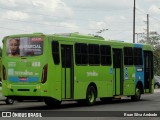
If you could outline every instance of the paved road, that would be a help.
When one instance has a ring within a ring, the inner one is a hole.
[[[20,102],[16,102],[12,105],[6,105],[4,101],[0,101],[0,110],[42,110],[59,111],[63,110],[68,111],[138,111],[160,111],[160,89],[157,90],[156,89],[154,94],[144,95],[142,95],[142,97],[141,101],[135,102],[131,101],[130,98],[126,97],[125,97],[121,100],[113,100],[112,102],[103,104],[98,100],[96,103],[96,105],[90,107],[82,106],[79,105],[75,102],[62,102],[62,105],[57,109],[51,109],[46,106],[44,102],[30,101]],[[2,99],[1,96],[0,98]],[[4,97],[3,98],[4,100]]]
[[[19,112],[28,111],[48,111],[46,112],[55,111],[160,111],[160,89],[157,90],[156,89],[154,94],[144,95],[142,95],[142,97],[141,101],[135,102],[131,101],[130,98],[125,97],[121,100],[113,100],[112,102],[108,103],[102,103],[98,100],[96,103],[96,105],[88,107],[89,106],[81,106],[75,102],[63,102],[61,106],[58,108],[51,108],[53,109],[47,107],[44,102],[29,101],[21,102],[16,102],[12,105],[6,105],[4,101],[0,101],[0,111],[21,111]],[[100,119],[105,120],[105,118],[99,117],[94,118],[95,120],[99,120]],[[68,118],[66,116],[65,120],[72,120],[73,118],[74,117]],[[153,118],[149,118],[149,120],[155,119],[157,120],[160,118],[151,117]],[[123,116],[118,119],[120,120],[124,120]],[[93,118],[85,118],[90,120],[91,119],[93,120]],[[139,120],[143,119],[142,117],[141,119],[137,119]],[[146,116],[145,119],[143,120],[146,120]],[[58,119],[60,119],[59,116]],[[114,118],[112,117],[111,117],[112,119]],[[78,119],[80,120],[79,117]],[[130,119],[132,120],[132,118]]]

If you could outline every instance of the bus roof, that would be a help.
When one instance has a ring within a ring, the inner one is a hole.
[[[77,32],[73,33],[63,33],[55,34],[53,35],[59,36],[68,37],[72,37],[83,38],[92,39],[101,40],[105,40],[103,37],[95,35],[92,35],[88,34],[90,35],[81,34]]]
[[[132,43],[127,43],[123,41],[113,40],[105,40],[103,37],[95,35],[87,35],[81,34],[77,32],[73,32],[75,33],[66,33],[50,34],[37,33],[27,34],[19,34],[6,36],[5,38],[10,37],[21,37],[25,36],[26,37],[41,36],[48,36],[62,38],[72,38],[71,41],[76,38],[77,42],[82,41],[80,42],[88,42],[92,41],[96,42],[96,41],[98,42],[99,40],[99,43],[104,43],[104,41],[108,43],[109,44],[115,44],[124,46],[124,44],[127,44],[127,46],[133,46],[134,44]],[[149,50],[153,50],[153,47],[151,45],[143,44],[143,49],[146,50],[144,49]],[[142,45],[141,43],[138,44]],[[138,43],[134,43],[136,44]],[[87,41],[86,40],[87,38]]]

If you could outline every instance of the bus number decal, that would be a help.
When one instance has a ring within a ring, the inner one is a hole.
[[[32,62],[32,67],[40,67],[41,66],[40,62]]]

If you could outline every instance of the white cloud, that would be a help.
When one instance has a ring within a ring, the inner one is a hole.
[[[15,0],[1,0],[0,3],[1,5],[11,7],[15,7],[16,5]]]
[[[155,2],[159,2],[159,0],[144,0],[144,2],[153,2],[151,3]]]
[[[79,8],[91,8],[95,9],[96,7],[97,11],[99,9],[124,9],[129,8],[134,5],[132,5],[133,1],[127,0],[75,0],[77,1],[73,0],[70,0],[70,2],[75,8],[75,6]],[[64,0],[66,1],[68,0]]]
[[[98,21],[90,21],[89,24],[89,29],[98,30],[96,31],[103,29],[104,29],[104,28],[106,25],[106,23],[102,21],[96,22]]]
[[[38,32],[48,33],[67,32],[82,32],[85,34],[94,34],[98,31],[104,29],[109,29],[109,30],[100,34],[101,35],[111,39],[132,40],[133,14],[133,0],[0,0],[0,15],[1,17],[0,21],[1,29],[0,27],[1,38],[6,35],[13,34],[29,33]],[[146,22],[146,14],[144,13],[149,13],[151,17],[155,17],[159,20],[160,10],[159,8],[160,4],[159,0],[136,0],[136,9],[137,7],[136,16],[136,32],[142,32],[146,26],[144,19]],[[153,25],[157,26],[157,22],[152,24],[153,19],[150,18],[150,25]],[[157,31],[159,30],[158,26]]]
[[[30,30],[31,34],[33,32],[42,32],[46,33],[50,32],[55,33],[53,32],[59,31],[63,32],[64,31],[62,30],[67,31],[66,29],[74,31],[74,30],[78,31],[78,27],[74,21],[72,22],[69,20],[73,17],[73,12],[71,8],[65,3],[61,0],[0,0],[0,17],[1,15],[0,24],[1,25],[0,32],[1,34],[0,39],[7,35],[14,34],[29,33]],[[56,25],[58,26],[60,27],[56,27]],[[1,42],[0,45],[1,47]]]
[[[71,17],[73,14],[72,9],[65,4],[65,3],[61,1],[63,0],[0,0],[0,5],[2,8],[12,10],[26,12],[30,12],[30,14],[33,13],[37,13],[49,15],[56,16],[62,16],[62,15],[66,17]]]
[[[149,9],[149,12],[152,14],[160,14],[160,7],[159,7],[155,5],[151,5]]]
[[[43,13],[52,15],[63,16],[61,15],[66,16],[72,16],[73,13],[72,12],[71,8],[68,7],[65,3],[60,0],[44,0],[46,1],[42,0],[32,0],[32,4],[34,8],[35,11],[41,11]]]
[[[127,18],[124,16],[120,16],[120,19],[125,20]]]
[[[6,13],[2,14],[2,18],[10,19],[15,20],[27,20],[29,17],[30,16],[26,13],[19,11],[7,11]]]
[[[63,22],[62,21],[59,25],[65,28],[72,30],[78,30],[79,28],[75,23]]]

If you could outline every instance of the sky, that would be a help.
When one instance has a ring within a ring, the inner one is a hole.
[[[103,37],[107,40],[117,40],[127,42],[133,42],[133,6],[134,0],[0,0],[0,46],[2,46],[2,39],[6,36],[16,34],[22,34],[27,33],[27,34],[39,32],[46,34],[78,32],[84,34],[89,34],[98,35]],[[146,25],[147,18],[147,14],[149,14],[149,31],[156,31],[160,34],[160,0],[136,0],[136,24],[135,29],[136,27],[136,33],[140,33],[134,37],[136,37],[136,41],[142,38],[141,33],[146,33],[147,23]],[[99,31],[104,31],[100,33]]]

